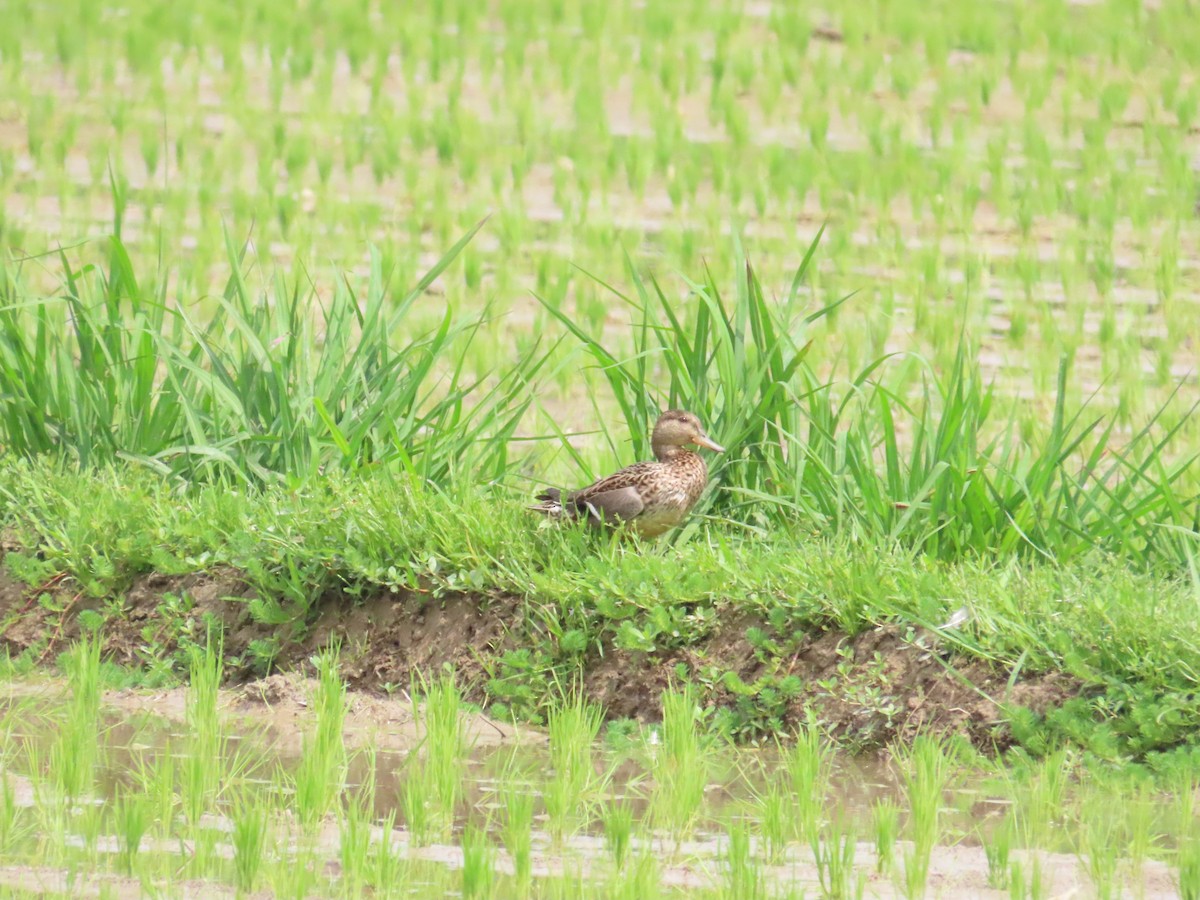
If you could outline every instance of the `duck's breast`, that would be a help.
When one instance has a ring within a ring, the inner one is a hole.
[[[656,536],[680,524],[686,516],[688,507],[684,505],[665,505],[649,508],[634,520],[637,529],[643,536],[650,537]]]

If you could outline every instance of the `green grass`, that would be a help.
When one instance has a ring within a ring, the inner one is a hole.
[[[782,667],[805,634],[830,627],[852,632],[895,621],[937,628],[962,606],[971,614],[966,625],[940,633],[944,644],[958,654],[987,661],[1016,675],[1058,670],[1079,679],[1089,689],[1044,720],[1010,709],[1015,735],[1038,754],[1066,738],[1104,757],[1141,756],[1191,742],[1196,723],[1190,699],[1200,671],[1200,640],[1195,627],[1196,581],[1189,576],[1139,572],[1123,558],[1095,554],[1055,567],[1034,561],[981,559],[944,563],[905,551],[816,536],[801,527],[775,529],[769,541],[712,527],[683,542],[629,551],[625,545],[570,529],[539,528],[517,504],[498,503],[494,493],[471,486],[436,491],[383,473],[321,475],[295,491],[281,486],[247,493],[212,484],[183,493],[153,473],[127,466],[85,474],[47,462],[9,462],[0,467],[0,490],[9,497],[9,536],[26,550],[8,554],[9,569],[37,588],[60,571],[74,578],[82,595],[118,596],[143,572],[183,573],[231,567],[244,575],[254,595],[247,612],[282,644],[305,637],[326,592],[421,588],[432,595],[495,591],[532,600],[512,627],[521,647],[492,661],[487,688],[494,700],[535,715],[552,685],[573,678],[595,646],[673,652],[703,640],[733,613],[755,617],[760,650]],[[163,608],[158,667],[187,673],[187,647],[197,641],[195,617],[184,603]],[[120,620],[118,603],[86,615],[89,621]],[[753,725],[754,702],[730,726]],[[715,685],[729,683],[720,671],[707,673]]]
[[[714,489],[697,510],[722,522],[763,533],[779,522],[798,522],[854,540],[913,547],[944,558],[1013,554],[1062,561],[1096,549],[1121,553],[1140,566],[1185,566],[1194,553],[1200,501],[1195,452],[1184,438],[1190,417],[1171,414],[1169,403],[1149,412],[1131,436],[1116,440],[1117,418],[1068,404],[1068,363],[1061,364],[1050,420],[1033,426],[1016,405],[1001,403],[973,360],[975,346],[961,333],[951,365],[941,372],[916,355],[898,361],[885,355],[830,381],[808,362],[803,327],[834,315],[836,303],[798,322],[770,301],[739,250],[732,291],[724,293],[713,279],[691,286],[685,315],[657,282],[631,269],[634,351],[627,356],[559,309],[553,313],[602,372],[624,423],[633,431],[632,457],[646,458],[648,426],[660,409],[678,405],[698,413],[716,439],[731,449],[713,462]],[[49,454],[87,467],[126,460],[188,484],[242,482],[247,489],[278,480],[297,488],[318,472],[377,470],[439,486],[457,480],[524,488],[535,458],[509,450],[542,381],[554,372],[554,348],[531,347],[484,379],[465,375],[480,318],[456,325],[449,309],[434,332],[393,350],[394,337],[417,296],[463,247],[465,237],[402,299],[393,299],[378,266],[361,303],[348,288],[334,292],[318,328],[308,315],[317,296],[281,282],[260,302],[250,294],[231,249],[229,286],[204,328],[184,312],[138,290],[119,242],[108,271],[77,277],[64,259],[64,297],[30,297],[16,274],[6,281],[4,341],[0,342],[0,438],[14,456]],[[630,459],[615,442],[622,433],[593,395],[597,422],[609,446],[604,468]],[[580,479],[598,472],[546,415]],[[818,244],[814,240],[792,283],[802,283]]]
[[[392,342],[414,303],[471,237],[471,231],[405,295],[395,296],[391,273],[375,255],[365,296],[360,297],[345,283],[326,301],[300,280],[275,282],[269,299],[253,293],[245,280],[240,253],[230,245],[230,275],[224,292],[200,308],[171,304],[163,289],[139,286],[123,244],[113,239],[108,268],[76,273],[64,254],[62,292],[43,297],[29,292],[18,269],[9,271],[0,285],[2,432],[7,451],[22,454],[54,453],[88,466],[125,458],[164,474],[193,480],[222,476],[249,483],[281,478],[295,484],[320,468],[386,465],[432,480],[443,480],[468,461],[473,470],[496,477],[506,471],[506,443],[529,400],[520,397],[533,369],[520,362],[488,387],[463,373],[479,318],[453,321],[449,309],[437,327],[397,348]],[[451,357],[460,360],[452,372],[439,368]]]
[[[555,348],[531,346],[484,380],[463,380],[480,318],[459,327],[448,309],[433,334],[392,349],[395,334],[423,291],[463,248],[469,233],[401,301],[393,299],[377,264],[364,302],[347,288],[335,290],[319,333],[305,314],[311,297],[279,281],[264,303],[254,303],[231,248],[229,285],[206,327],[137,288],[121,243],[114,242],[108,269],[76,275],[63,258],[64,296],[26,301],[19,273],[8,278],[7,387],[0,395],[0,435],[7,443],[0,479],[6,523],[23,552],[9,554],[9,568],[35,587],[69,574],[83,595],[112,598],[142,572],[184,573],[231,565],[255,588],[249,614],[275,630],[249,649],[260,670],[310,627],[327,592],[379,590],[500,591],[537,601],[542,622],[520,628],[530,643],[490,664],[490,698],[536,717],[549,685],[578,674],[590,647],[646,652],[680,650],[710,635],[728,608],[758,616],[754,641],[779,648],[807,629],[833,627],[852,635],[889,620],[934,628],[962,610],[970,624],[942,635],[953,649],[1013,673],[1064,670],[1088,688],[1044,720],[1011,708],[1008,719],[1018,741],[1039,754],[1065,738],[1104,758],[1139,757],[1189,743],[1197,674],[1194,620],[1198,500],[1195,452],[1184,439],[1190,420],[1160,406],[1133,435],[1117,441],[1118,418],[1069,406],[1065,364],[1050,420],[1032,425],[985,384],[966,335],[944,372],[917,357],[877,359],[846,381],[824,379],[809,361],[804,329],[838,315],[840,301],[798,319],[768,297],[739,249],[731,291],[711,276],[689,287],[685,307],[630,264],[633,353],[628,357],[565,310],[549,307],[569,339],[597,365],[635,441],[628,452],[593,396],[606,448],[578,451],[560,428],[528,445],[512,439],[535,409],[539,379],[558,372]],[[582,478],[646,453],[644,426],[668,404],[694,409],[730,451],[713,459],[711,488],[688,524],[646,554],[628,554],[622,544],[540,523],[525,514],[523,496],[544,473]],[[730,672],[690,672],[754,699],[725,722],[733,732],[759,733],[782,725],[776,705],[798,686],[786,679],[743,686]],[[142,653],[159,678],[171,675],[166,645],[194,644],[186,597],[163,598],[165,623]],[[819,234],[792,277],[792,295],[812,274]],[[93,625],[118,611],[88,612]]]
[[[578,674],[589,648],[671,652],[707,637],[728,608],[759,616],[756,641],[793,642],[803,629],[833,627],[852,635],[889,620],[933,628],[963,608],[970,624],[943,635],[953,649],[1014,673],[1063,670],[1090,687],[1044,721],[1011,709],[1012,732],[1035,753],[1066,737],[1103,757],[1142,756],[1188,742],[1198,672],[1194,619],[1197,497],[1194,451],[1182,440],[1188,417],[1171,423],[1165,406],[1118,447],[1115,418],[1068,409],[1065,367],[1052,418],[1029,432],[1014,406],[1001,417],[963,336],[949,371],[924,370],[922,398],[905,400],[882,357],[847,381],[821,380],[791,319],[769,300],[743,257],[727,294],[712,277],[691,287],[687,315],[631,266],[634,354],[625,359],[560,309],[553,314],[600,369],[636,440],[628,455],[605,425],[608,452],[577,452],[561,430],[522,454],[510,449],[542,373],[554,371],[554,353],[533,348],[483,382],[464,384],[464,365],[478,321],[462,330],[447,312],[435,334],[391,351],[392,335],[432,276],[396,303],[378,275],[361,305],[347,289],[335,292],[320,340],[303,313],[308,299],[280,284],[265,306],[253,304],[238,267],[207,331],[135,290],[120,243],[114,243],[111,273],[65,274],[66,297],[8,307],[8,390],[0,395],[0,435],[9,441],[0,480],[8,527],[25,551],[9,555],[9,567],[33,586],[69,574],[85,596],[112,597],[142,572],[183,573],[231,565],[255,588],[249,614],[275,631],[250,649],[260,669],[311,626],[326,592],[395,589],[510,593],[538,602],[542,623],[519,628],[530,643],[491,664],[490,698],[536,717],[548,685]],[[666,404],[695,409],[729,451],[713,460],[712,488],[688,524],[649,554],[628,554],[621,544],[536,522],[522,509],[532,473],[578,471],[580,478],[646,452],[643,425]],[[733,731],[763,732],[782,724],[770,703],[795,683],[740,685],[727,672],[691,672],[758,698],[727,722]],[[166,622],[153,641],[178,644],[189,619],[186,596],[163,606]],[[144,658],[163,677],[172,664],[152,643]],[[792,282],[803,284],[819,246],[814,239]],[[836,314],[836,303],[803,319],[811,325]],[[436,275],[463,247],[462,241],[432,267]],[[566,452],[567,466],[545,455],[556,444]],[[653,391],[651,361],[663,374]]]

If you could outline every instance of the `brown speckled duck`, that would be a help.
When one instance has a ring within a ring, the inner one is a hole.
[[[540,503],[529,508],[552,517],[583,518],[594,524],[615,524],[626,523],[644,537],[656,536],[681,523],[695,504],[707,483],[707,467],[700,455],[687,448],[693,444],[721,453],[725,449],[710,439],[695,414],[678,410],[668,410],[659,417],[652,434],[651,445],[657,461],[636,463],[580,489],[564,494],[553,487],[536,496]]]

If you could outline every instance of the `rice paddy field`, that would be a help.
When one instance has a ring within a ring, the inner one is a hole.
[[[1200,14],[1189,0],[802,3],[738,0],[243,3],[0,1],[0,864],[0,896],[1200,898]],[[650,454],[649,428],[664,408],[692,410],[726,452],[708,454],[710,485],[685,525],[653,541],[548,522],[524,509],[543,486],[575,487]]]

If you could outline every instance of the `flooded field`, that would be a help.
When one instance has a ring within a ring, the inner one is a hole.
[[[456,309],[487,308],[494,318],[471,363],[483,372],[554,325],[531,291],[595,329],[621,335],[637,317],[579,269],[627,291],[624,252],[681,297],[706,264],[724,272],[735,257],[731,235],[739,232],[770,293],[781,300],[810,240],[824,222],[825,238],[795,312],[812,310],[855,291],[813,348],[814,359],[849,376],[883,354],[917,352],[944,366],[960,331],[976,342],[979,362],[1007,396],[1038,402],[1053,391],[1060,358],[1070,359],[1072,399],[1096,394],[1128,424],[1165,401],[1178,384],[1196,385],[1200,319],[1197,82],[1189,63],[1200,40],[1186,2],[987,4],[968,14],[942,2],[933,13],[848,3],[805,10],[781,3],[720,2],[709,8],[678,0],[647,19],[640,4],[615,4],[601,15],[568,1],[544,17],[520,2],[488,9],[460,3],[333,13],[320,41],[271,4],[254,4],[237,17],[198,10],[179,16],[102,5],[87,15],[97,31],[66,29],[32,4],[21,4],[24,26],[4,51],[0,108],[0,183],[7,196],[0,235],[33,286],[58,278],[41,256],[63,245],[77,261],[104,258],[101,236],[117,231],[140,272],[162,259],[167,298],[194,309],[225,284],[226,232],[268,286],[272,271],[300,272],[326,295],[339,279],[326,260],[361,283],[371,271],[367,242],[379,245],[399,284],[407,284],[482,216],[492,216],[464,263],[435,288]],[[574,410],[590,391],[568,366],[547,401],[574,428],[587,424]],[[442,304],[415,307],[405,327],[435,327]]]
[[[923,737],[878,756],[843,758],[809,728],[782,746],[734,748],[713,736],[686,689],[664,695],[661,725],[610,724],[603,730],[597,708],[568,697],[550,711],[545,729],[518,727],[470,712],[446,678],[425,686],[416,699],[347,693],[330,656],[317,660],[319,678],[276,676],[235,689],[217,688],[218,660],[196,655],[189,688],[103,690],[94,644],[67,656],[67,679],[7,682],[0,705],[0,885],[12,891],[110,897],[167,896],[764,897],[1195,897],[1200,848],[1181,837],[1200,797],[1193,782],[1171,796],[1145,781],[1083,769],[1064,751],[1018,765],[997,765],[956,744]]]

